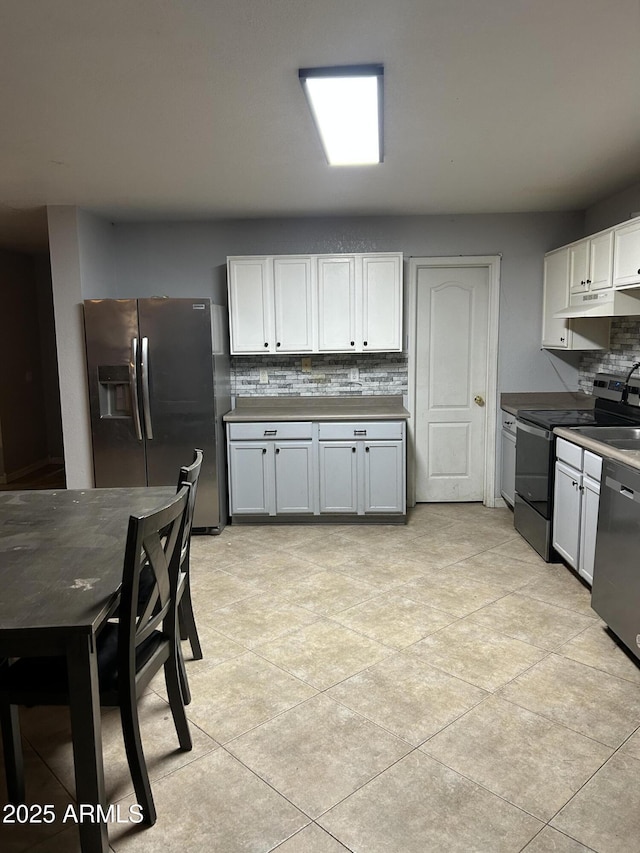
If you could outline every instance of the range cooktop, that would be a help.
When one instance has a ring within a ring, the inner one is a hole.
[[[590,409],[586,410],[519,410],[517,416],[518,420],[548,429],[552,429],[556,427],[565,427],[595,425],[606,426],[630,423],[628,418],[617,415],[611,412],[598,409]],[[640,420],[640,412],[638,414]]]

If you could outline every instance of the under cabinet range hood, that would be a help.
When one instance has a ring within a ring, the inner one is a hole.
[[[570,298],[570,304],[554,314],[554,318],[590,318],[628,316],[640,316],[640,289],[624,290],[608,290],[572,294]]]

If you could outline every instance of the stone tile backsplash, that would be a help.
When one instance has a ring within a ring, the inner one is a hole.
[[[311,368],[306,372],[302,367],[302,356],[270,356],[266,357],[236,356],[231,358],[231,392],[233,396],[316,396],[399,395],[407,393],[408,376],[407,355],[400,353],[377,354],[311,355]],[[358,379],[352,381],[349,374],[354,367],[358,369]],[[267,384],[260,382],[260,371],[267,371]]]
[[[640,319],[633,317],[612,318],[610,348],[608,352],[599,351],[586,354],[581,359],[579,371],[579,390],[591,393],[593,379],[596,373],[603,372],[625,376],[631,368],[634,363],[640,360]]]

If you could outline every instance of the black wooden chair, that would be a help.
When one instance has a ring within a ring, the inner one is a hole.
[[[196,626],[191,595],[190,580],[190,556],[191,534],[198,484],[203,458],[203,451],[197,448],[194,452],[194,459],[190,466],[182,467],[179,474],[178,483],[178,490],[185,484],[190,487],[190,491],[182,542],[180,560],[181,571],[178,589],[178,611],[181,639],[190,641],[193,658],[197,660],[202,659],[203,655]]]
[[[141,741],[137,705],[139,697],[154,675],[163,667],[169,702],[181,750],[190,751],[192,743],[182,697],[179,667],[177,602],[181,549],[190,491],[185,485],[169,503],[146,516],[129,518],[118,619],[107,622],[97,638],[97,652],[101,705],[119,707],[127,757],[138,803],[143,807],[143,823],[153,825],[157,819]],[[17,803],[24,802],[24,780],[17,711],[16,705],[68,705],[66,659],[58,657],[44,658],[23,658],[12,664],[5,662],[0,669],[0,719],[5,750],[5,769],[10,800]],[[143,570],[153,576],[153,589],[148,591],[144,606],[139,605],[140,575]]]

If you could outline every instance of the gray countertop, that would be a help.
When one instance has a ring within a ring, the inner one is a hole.
[[[516,415],[518,410],[549,409],[590,409],[594,407],[595,401],[594,397],[583,392],[509,392],[500,394],[500,407],[511,414]]]
[[[622,450],[576,432],[564,427],[558,427],[554,429],[554,434],[588,450],[602,457],[611,458],[628,465],[633,468],[640,469],[640,451],[630,450]]]
[[[223,420],[227,422],[288,421],[393,420],[406,420],[411,416],[403,404],[403,398],[399,395],[387,396],[327,397],[314,396],[278,397],[252,397],[236,398],[236,407],[224,415]]]

